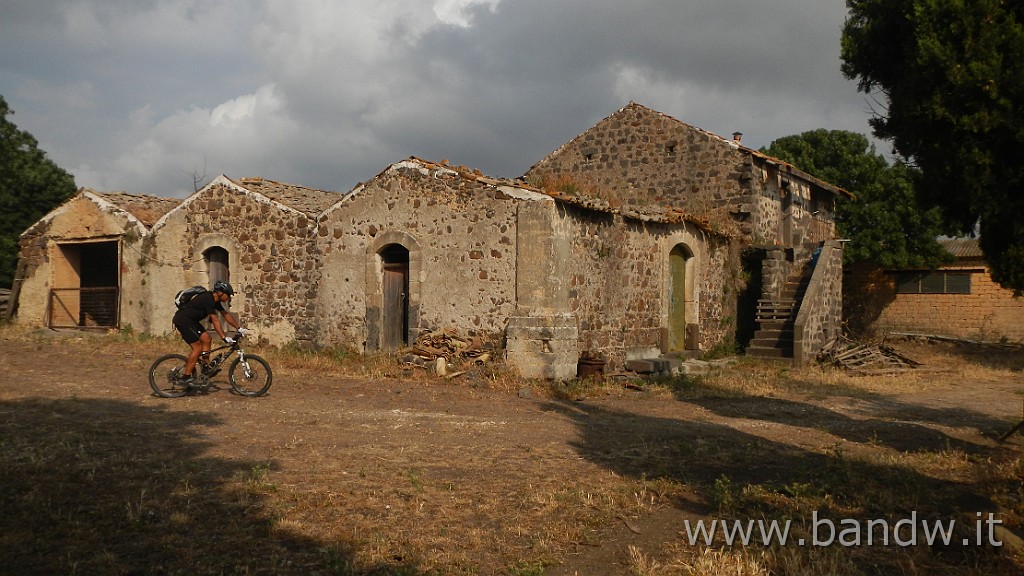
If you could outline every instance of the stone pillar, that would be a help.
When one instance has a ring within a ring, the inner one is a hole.
[[[768,248],[762,264],[762,299],[771,300],[778,299],[781,295],[786,282],[789,278],[791,266],[787,258],[787,250],[783,248]]]
[[[527,378],[567,379],[575,377],[579,351],[579,335],[575,317],[569,312],[567,276],[564,272],[570,253],[569,243],[565,234],[559,234],[554,201],[529,201],[519,205],[517,216],[517,251],[516,274],[517,307],[506,328],[506,361]]]

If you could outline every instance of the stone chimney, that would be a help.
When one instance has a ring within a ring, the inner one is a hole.
[[[742,133],[737,131],[732,134],[733,140],[738,144],[740,144],[742,139],[743,134]]]

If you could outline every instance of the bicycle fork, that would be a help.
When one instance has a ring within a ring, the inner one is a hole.
[[[251,368],[247,360],[243,351],[240,348],[237,352],[239,358],[239,362],[243,369],[244,374],[247,379],[250,379],[254,377],[254,373]]]

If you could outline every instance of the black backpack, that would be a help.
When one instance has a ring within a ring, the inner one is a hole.
[[[182,308],[197,295],[206,292],[206,288],[200,285],[198,285],[181,290],[177,293],[174,299],[174,302],[177,309],[181,309]]]

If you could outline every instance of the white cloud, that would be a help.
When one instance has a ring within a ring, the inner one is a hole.
[[[476,7],[482,6],[488,9],[491,13],[495,12],[501,0],[436,0],[433,7],[433,12],[442,23],[465,28],[469,27],[472,23],[470,17],[470,10]]]
[[[236,128],[245,123],[259,123],[262,119],[272,116],[282,110],[284,104],[276,94],[273,85],[267,85],[259,89],[256,93],[242,96],[224,103],[214,108],[210,114],[211,127],[218,129],[229,129]]]

